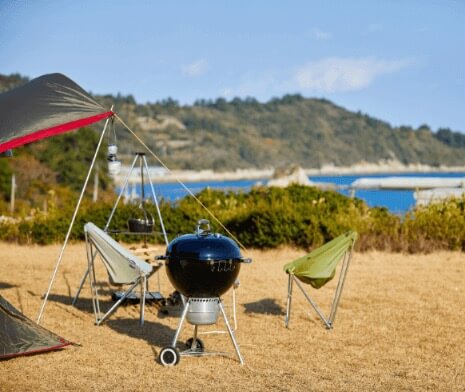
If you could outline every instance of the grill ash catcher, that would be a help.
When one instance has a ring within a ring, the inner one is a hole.
[[[176,238],[168,245],[165,256],[158,256],[157,259],[164,260],[168,277],[173,286],[186,298],[180,321],[171,345],[163,348],[159,354],[159,362],[165,366],[172,366],[178,364],[181,356],[224,355],[223,353],[208,352],[204,350],[204,344],[198,337],[198,327],[204,325],[211,325],[216,323],[221,312],[240,364],[244,363],[239,347],[223,306],[221,296],[233,286],[237,278],[242,263],[249,263],[253,260],[242,257],[237,243],[228,237],[215,233],[211,233],[210,225],[208,220],[203,219],[198,221],[195,234],[186,234]],[[179,351],[176,345],[185,320],[194,326],[193,337],[186,341],[187,350]]]

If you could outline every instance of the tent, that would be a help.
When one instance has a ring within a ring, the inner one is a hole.
[[[0,153],[31,142],[59,134],[97,122],[113,115],[112,110],[106,110],[79,86],[70,79],[60,73],[55,73],[39,77],[22,86],[0,94]]]
[[[4,298],[0,295],[0,359],[5,359],[17,356],[45,352],[62,348],[72,343],[58,336],[32,321],[25,316],[14,307]]]

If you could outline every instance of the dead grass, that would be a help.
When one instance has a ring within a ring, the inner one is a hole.
[[[287,279],[281,266],[301,254],[299,250],[250,251],[253,264],[244,266],[240,273],[241,285],[238,292],[238,311],[239,325],[237,336],[246,365],[242,366],[233,358],[214,357],[183,358],[176,368],[164,368],[155,361],[160,348],[170,343],[178,322],[176,317],[160,315],[154,307],[147,307],[145,327],[138,327],[138,305],[121,308],[103,327],[94,326],[88,285],[84,288],[82,299],[76,309],[69,304],[85,266],[85,251],[83,243],[68,247],[41,324],[57,333],[82,345],[46,354],[17,358],[0,362],[0,391],[49,391],[53,390],[106,391],[170,391],[174,390],[215,391],[375,391],[465,391],[465,330],[463,326],[465,295],[465,254],[444,252],[427,255],[405,255],[374,252],[354,255],[334,330],[326,331],[315,317],[308,312],[303,297],[296,290],[290,328],[286,329],[283,324]],[[59,246],[29,247],[0,244],[0,293],[29,317],[36,318],[40,305],[40,297],[46,289],[59,250]],[[208,349],[217,349],[234,353],[227,335],[206,335],[203,339]],[[332,290],[327,286],[314,293],[327,308]],[[172,291],[165,275],[161,270],[162,293],[166,295]],[[190,337],[191,327],[186,326],[182,334],[183,339]],[[230,295],[225,295],[225,302],[230,304]]]

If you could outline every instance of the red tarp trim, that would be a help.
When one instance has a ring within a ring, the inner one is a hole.
[[[58,345],[53,346],[35,350],[28,351],[17,353],[8,354],[0,356],[0,360],[14,358],[12,357],[31,355],[45,352],[57,350],[64,347],[71,345],[75,344],[74,343],[66,341],[63,338],[63,343]]]
[[[111,110],[97,115],[81,119],[62,124],[46,129],[40,130],[30,134],[11,140],[0,145],[0,152],[3,152],[7,150],[45,138],[67,132],[73,129],[83,127],[99,121],[109,117],[114,114]]]

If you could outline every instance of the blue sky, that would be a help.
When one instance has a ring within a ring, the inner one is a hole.
[[[252,96],[262,101],[288,93],[300,93],[307,97],[323,97],[351,110],[358,110],[396,125],[418,126],[426,122],[434,130],[442,126],[465,132],[465,1],[454,0],[328,1],[145,1],[76,1],[58,0],[16,1],[0,0],[0,73],[8,74],[18,72],[30,77],[36,77],[46,73],[63,72],[87,90],[100,94],[111,93],[131,94],[141,103],[171,97],[183,103],[192,103],[195,99],[223,97],[227,98]]]

